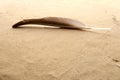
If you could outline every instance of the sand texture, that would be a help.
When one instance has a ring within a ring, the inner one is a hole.
[[[120,0],[1,0],[0,3],[0,80],[120,80]],[[83,31],[70,29],[44,28],[47,26],[41,25],[37,25],[39,26],[33,25],[24,26],[18,29],[12,29],[12,25],[17,22],[24,19],[35,18],[41,18],[46,16],[65,17],[75,19],[80,21],[88,25],[96,27],[108,27],[113,29],[108,31],[104,30],[97,30]]]

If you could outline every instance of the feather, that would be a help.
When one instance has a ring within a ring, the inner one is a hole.
[[[59,17],[43,17],[45,18],[35,19],[26,19],[18,22],[11,27],[16,28],[17,28],[22,25],[32,24],[41,25],[53,26],[63,28],[70,28],[83,30],[86,29],[91,29],[106,30],[110,30],[110,28],[98,28],[86,26],[85,24],[79,21],[67,18]]]

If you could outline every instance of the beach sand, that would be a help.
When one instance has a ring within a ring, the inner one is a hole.
[[[4,0],[0,2],[0,80],[120,80],[120,5],[120,1],[118,0],[62,0]],[[12,25],[21,20],[31,18],[41,18],[46,16],[65,17],[78,20],[88,25],[96,27],[103,27],[113,28],[110,30],[93,30],[83,31],[71,29],[59,29],[47,28],[43,25],[36,26],[32,25],[28,26],[29,27],[23,26],[22,28],[14,29],[13,30]]]

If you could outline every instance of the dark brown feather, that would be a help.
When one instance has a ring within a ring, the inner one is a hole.
[[[17,28],[22,25],[32,24],[43,25],[50,26],[54,26],[62,28],[70,28],[83,30],[88,29],[103,30],[111,30],[111,28],[98,28],[86,26],[85,24],[76,20],[71,19],[67,18],[59,17],[43,17],[45,18],[35,19],[26,19],[19,22],[18,22],[11,27],[16,28]]]

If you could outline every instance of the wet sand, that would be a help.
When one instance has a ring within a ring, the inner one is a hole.
[[[99,0],[101,1],[95,0],[54,0],[19,0],[21,1],[13,0],[5,0],[0,2],[0,80],[120,80],[120,35],[120,7],[120,1],[118,0],[115,1],[111,0]],[[17,22],[23,19],[30,18],[39,18],[47,16],[65,17],[75,19],[80,21],[88,25],[96,27],[108,27],[113,29],[106,31],[98,30],[84,31],[68,29],[61,29],[43,28],[46,26],[42,25],[37,26],[31,25],[27,27],[23,27],[18,29],[12,29],[12,25]]]

